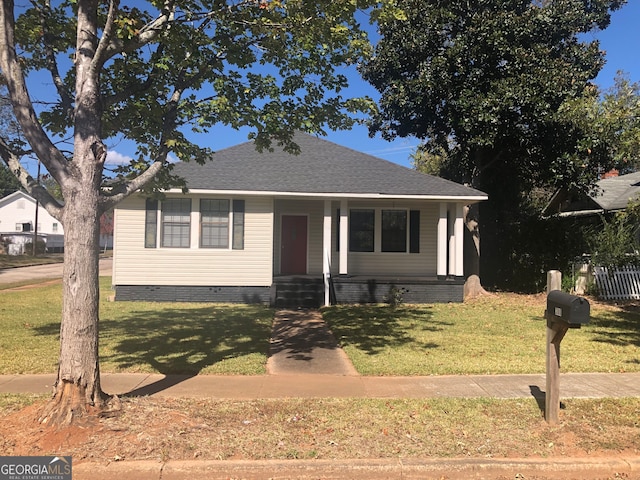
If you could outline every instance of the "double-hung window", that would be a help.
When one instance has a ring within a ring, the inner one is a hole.
[[[408,229],[407,220],[407,210],[382,210],[381,215],[381,252],[407,252],[407,233]]]
[[[353,209],[350,211],[349,226],[349,250],[353,252],[373,252],[375,241],[375,210],[371,209]]]
[[[206,248],[228,248],[229,244],[229,224],[230,202],[226,199],[200,199],[201,247]]]
[[[189,248],[190,244],[191,214],[191,199],[185,198],[177,198],[173,199],[167,199],[162,202],[161,243],[162,247]]]

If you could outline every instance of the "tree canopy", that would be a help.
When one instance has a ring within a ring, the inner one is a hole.
[[[370,121],[370,130],[389,138],[413,135],[424,141],[423,148],[438,165],[442,174],[451,179],[471,184],[489,195],[489,201],[481,205],[483,281],[493,284],[505,278],[497,269],[497,260],[510,261],[500,238],[521,215],[523,201],[534,186],[585,186],[593,184],[601,170],[610,168],[614,161],[605,151],[587,143],[588,132],[563,108],[570,102],[589,94],[593,88],[591,83],[603,65],[604,55],[596,40],[588,41],[581,34],[608,27],[611,12],[621,7],[625,0],[564,0],[544,2],[525,0],[439,0],[426,2],[402,0],[398,4],[407,16],[380,26],[381,39],[376,46],[374,57],[361,68],[362,75],[381,93],[380,108]]]
[[[4,164],[0,164],[0,198],[8,195],[20,189],[21,185],[13,174],[9,170]]]
[[[354,114],[370,109],[370,100],[343,98],[348,79],[341,68],[359,63],[370,51],[369,39],[356,20],[356,8],[368,8],[367,1],[321,0],[317,2],[268,0],[175,0],[157,1],[36,0],[16,9],[13,0],[3,0],[0,9],[0,68],[22,136],[21,142],[0,134],[0,156],[30,194],[65,226],[65,256],[59,368],[55,397],[41,416],[42,422],[67,422],[86,411],[89,404],[103,409],[106,399],[100,387],[98,349],[98,260],[99,217],[131,193],[180,183],[171,174],[170,154],[181,160],[205,161],[211,152],[190,140],[191,132],[205,132],[218,123],[235,128],[248,127],[259,148],[268,148],[273,140],[293,152],[292,134],[297,130],[312,133],[352,126]],[[136,144],[133,162],[117,169],[117,181],[104,188],[103,181],[108,150],[126,139]],[[23,158],[38,158],[59,186],[64,201],[59,201],[23,167]]]

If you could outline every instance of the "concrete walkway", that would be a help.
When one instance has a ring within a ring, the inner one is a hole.
[[[358,375],[350,360],[339,345],[334,336],[324,321],[320,312],[316,310],[300,309],[302,310],[279,310],[275,313],[270,343],[270,352],[267,364],[267,372],[271,374],[318,374],[341,375]]]
[[[545,374],[517,375],[420,376],[416,377],[374,377],[350,375],[293,374],[249,376],[177,375],[143,374],[119,374],[103,373],[101,377],[102,387],[106,392],[123,396],[143,396],[230,399],[323,398],[331,397],[352,398],[478,398],[483,397],[504,399],[515,398],[544,398]],[[640,397],[640,373],[607,374],[603,373],[561,373],[560,388],[562,398],[609,398]],[[39,375],[0,375],[0,393],[50,393],[56,376],[52,374]]]

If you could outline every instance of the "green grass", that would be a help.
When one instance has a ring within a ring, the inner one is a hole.
[[[546,326],[544,321],[545,297],[501,294],[459,304],[436,304],[420,306],[403,306],[394,310],[386,305],[357,306],[337,306],[323,309],[324,317],[358,371],[365,375],[416,375],[545,373]],[[101,323],[100,344],[101,368],[103,372],[144,372],[264,375],[274,310],[263,306],[194,303],[109,302],[110,291],[109,278],[102,277]],[[57,367],[61,285],[56,284],[19,291],[0,291],[0,316],[3,332],[0,336],[0,374],[31,373],[54,373]],[[640,309],[634,306],[607,306],[591,302],[592,322],[583,328],[569,331],[561,344],[562,372],[640,372]]]
[[[46,395],[22,394],[14,394],[4,393],[0,395],[0,412],[5,415],[22,409],[34,403],[39,402],[50,396]]]
[[[63,260],[63,254],[59,253],[60,254],[42,254],[37,256],[27,255],[0,255],[0,269],[6,268],[20,267],[34,265],[39,265],[55,263],[61,263]]]
[[[106,300],[110,294],[109,277],[101,277],[100,333],[101,372],[145,372],[198,374],[261,374],[265,372],[273,314],[273,310],[263,306],[232,305],[193,303],[110,302]],[[0,291],[0,316],[3,320],[3,334],[0,338],[0,374],[25,373],[52,373],[56,371],[59,346],[59,328],[61,305],[61,285],[57,284],[20,291]]]
[[[501,294],[459,304],[436,304],[421,306],[405,306],[395,309],[385,305],[365,306],[335,306],[323,310],[323,316],[358,371],[365,375],[413,375],[539,373],[545,372],[546,324],[543,318],[547,298]],[[561,367],[563,372],[609,372],[640,371],[640,313],[634,308],[591,305],[591,324],[568,332],[561,344]]]

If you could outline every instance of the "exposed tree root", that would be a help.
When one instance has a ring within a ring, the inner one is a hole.
[[[91,402],[85,394],[85,388],[68,381],[62,381],[62,384],[57,387],[53,397],[44,407],[39,415],[38,422],[42,424],[54,427],[63,427],[73,424],[86,422],[101,416],[112,416],[121,410],[121,403],[118,397],[108,395],[101,391],[97,392]]]
[[[479,276],[475,275],[470,275],[467,279],[464,286],[464,299],[467,300],[476,298],[481,296],[488,295],[493,295],[493,294],[485,290],[481,284]]]

